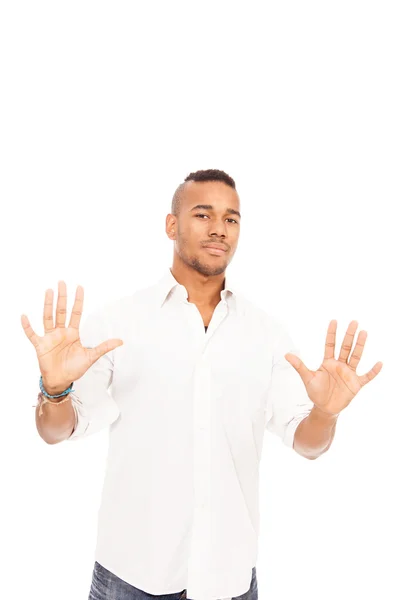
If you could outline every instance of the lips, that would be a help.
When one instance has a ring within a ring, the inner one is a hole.
[[[226,252],[227,250],[225,246],[218,244],[210,244],[205,246],[206,249],[220,250],[218,251]]]
[[[226,250],[222,248],[212,247],[205,247],[205,250],[210,254],[216,256],[221,256],[225,254],[226,252]]]

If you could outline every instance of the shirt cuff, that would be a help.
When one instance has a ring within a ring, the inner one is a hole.
[[[283,439],[284,444],[289,447],[293,448],[295,432],[301,421],[305,419],[310,413],[312,409],[311,409],[305,413],[298,415],[290,421],[286,428],[286,430]]]
[[[84,435],[89,425],[89,419],[86,413],[82,402],[76,394],[70,392],[70,395],[75,414],[75,426],[73,432],[67,440],[68,441],[75,441],[81,439]]]

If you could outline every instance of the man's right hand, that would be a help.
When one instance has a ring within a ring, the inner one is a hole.
[[[79,335],[79,327],[83,309],[84,290],[82,286],[77,286],[75,298],[68,327],[65,326],[67,301],[66,283],[62,281],[58,281],[58,296],[56,310],[56,322],[54,326],[53,313],[53,289],[46,290],[45,297],[43,318],[44,330],[44,336],[40,337],[34,332],[26,315],[21,315],[21,322],[26,335],[35,348],[39,363],[44,389],[51,395],[56,395],[61,393],[82,376],[101,356],[123,344],[121,339],[114,338],[103,342],[93,348],[86,348],[82,346]]]

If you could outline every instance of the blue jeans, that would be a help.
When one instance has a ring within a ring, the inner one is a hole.
[[[152,600],[155,598],[162,600],[190,600],[186,595],[186,590],[170,594],[154,595],[145,592],[133,586],[122,580],[108,570],[96,561],[95,561],[90,592],[88,600]],[[258,600],[258,589],[256,573],[256,567],[253,567],[251,584],[249,590],[242,595],[234,597],[232,600]]]

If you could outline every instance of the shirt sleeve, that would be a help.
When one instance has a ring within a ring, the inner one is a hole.
[[[274,348],[271,380],[267,395],[265,414],[265,425],[267,430],[279,436],[285,445],[293,448],[294,437],[296,429],[302,420],[309,415],[314,405],[308,396],[303,382],[299,374],[290,363],[286,360],[284,355],[289,352],[302,358],[299,349],[295,346],[291,337],[285,327],[281,326],[277,343]]]
[[[81,378],[73,383],[74,392],[70,395],[75,413],[75,429],[67,441],[78,441],[109,426],[118,418],[120,411],[118,406],[113,398],[110,388],[113,375],[113,350],[98,359],[86,372]],[[112,337],[111,330],[106,314],[100,310],[89,315],[80,328],[80,337],[82,345],[86,347],[94,347]]]

